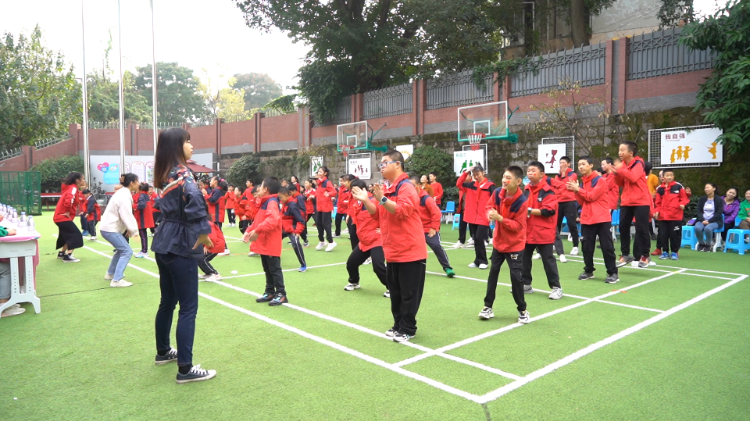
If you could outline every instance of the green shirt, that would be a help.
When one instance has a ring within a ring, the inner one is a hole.
[[[744,201],[740,203],[740,209],[738,215],[741,221],[749,217],[750,211],[750,201],[746,200],[744,200]]]
[[[1,226],[0,227],[0,237],[3,237],[8,235],[8,232],[6,228]]]

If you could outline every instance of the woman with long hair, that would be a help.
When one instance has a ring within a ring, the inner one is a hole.
[[[723,241],[726,241],[728,231],[735,228],[735,221],[738,215],[740,208],[740,203],[737,199],[738,193],[738,187],[729,187],[722,198],[724,201],[724,208],[723,212],[724,216],[724,229],[721,235]]]
[[[715,183],[707,183],[704,188],[706,195],[699,198],[697,206],[697,212],[695,226],[695,232],[698,243],[697,251],[709,252],[713,251],[714,241],[714,231],[722,228],[724,223],[723,214],[725,201],[718,195]]]
[[[110,287],[128,287],[133,284],[124,279],[124,271],[133,255],[133,251],[126,237],[139,236],[139,227],[133,212],[133,193],[139,190],[140,185],[137,175],[130,173],[120,175],[120,183],[123,188],[118,189],[109,201],[102,216],[100,231],[102,236],[116,249],[104,279],[110,281]],[[145,229],[141,235],[147,235]]]
[[[216,375],[216,370],[204,370],[198,365],[193,365],[192,354],[195,331],[195,322],[198,306],[198,271],[197,260],[203,256],[203,245],[210,249],[213,245],[208,236],[211,232],[206,203],[191,174],[186,161],[192,157],[193,149],[188,131],[180,128],[171,128],[159,134],[154,167],[154,187],[163,190],[160,206],[163,214],[163,221],[153,240],[152,247],[159,270],[161,298],[155,321],[156,351],[155,364],[162,365],[177,360],[178,370],[176,382],[180,384],[211,379]],[[178,302],[180,306],[176,331],[177,349],[170,347],[170,334],[174,310]]]
[[[297,191],[297,192],[301,194],[302,192],[302,186],[300,185],[298,177],[294,175],[293,174],[290,178],[290,181],[293,186]]]
[[[73,222],[78,212],[81,197],[78,191],[86,184],[82,173],[78,172],[71,172],[66,178],[61,187],[61,196],[57,204],[53,218],[54,223],[58,226],[58,236],[56,245],[56,249],[60,249],[57,258],[66,263],[80,262],[72,254],[74,249],[83,247],[83,237],[81,232]]]

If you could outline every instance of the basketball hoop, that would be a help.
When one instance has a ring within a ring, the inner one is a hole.
[[[349,151],[354,149],[354,146],[348,145],[341,145],[342,153],[343,153],[343,157],[346,159],[348,156]]]
[[[481,142],[485,137],[485,134],[481,133],[472,133],[467,135],[470,145],[472,151],[476,151],[479,150]]]

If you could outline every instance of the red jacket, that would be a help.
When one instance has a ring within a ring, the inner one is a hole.
[[[434,200],[426,191],[422,190],[419,193],[419,211],[424,233],[429,233],[429,229],[434,229],[439,232],[442,213]],[[357,233],[359,233],[358,229]]]
[[[281,215],[278,196],[274,194],[262,197],[260,206],[251,225],[247,228],[246,232],[256,231],[259,235],[257,240],[252,243],[251,250],[256,253],[268,256],[280,257],[282,246],[282,234]]]
[[[223,253],[226,249],[226,242],[223,234],[216,224],[209,222],[211,227],[211,233],[209,234],[209,238],[213,244],[213,246],[207,250],[211,253]]]
[[[489,180],[485,178],[480,185],[476,181],[466,182],[465,181],[470,172],[466,171],[459,178],[456,185],[460,190],[465,190],[466,200],[465,209],[462,213],[463,220],[468,223],[480,225],[489,226],[489,221],[486,214],[485,205],[495,189],[495,184]]]
[[[296,197],[300,196],[296,194],[293,196],[290,195],[289,201],[282,205],[282,232],[289,234],[301,234],[304,230],[306,220],[305,209],[300,207]],[[291,193],[297,193],[293,189]]]
[[[235,214],[237,218],[241,221],[242,219],[245,215],[245,208],[247,201],[247,199],[243,196],[242,196],[237,199],[237,201],[235,209]]]
[[[645,164],[641,157],[636,156],[627,165],[625,161],[615,174],[615,182],[622,187],[621,206],[649,206],[652,204],[651,195],[646,181]]]
[[[151,198],[149,196],[146,192],[138,192],[134,197],[133,210],[134,208],[134,214],[138,224],[138,229],[145,229],[154,228],[153,211]]]
[[[315,189],[308,189],[310,190],[305,190],[303,194],[306,198],[306,213],[309,215],[315,213],[315,201],[314,203],[316,193]]]
[[[349,214],[353,224],[357,226],[357,234],[359,241],[358,247],[363,253],[373,248],[383,246],[381,234],[376,231],[380,227],[379,214],[371,215],[359,200],[354,200],[351,206]],[[369,198],[372,202],[376,202],[372,194],[368,193]]]
[[[507,197],[505,188],[503,188],[494,190],[491,198],[487,202],[485,210],[489,213],[489,210],[494,209],[503,217],[502,221],[496,224],[494,232],[493,246],[498,252],[505,253],[515,253],[524,250],[526,242],[527,208],[526,204],[527,200],[520,187],[513,196]]]
[[[161,211],[155,206],[158,201],[160,200],[160,196],[155,192],[149,195],[152,207],[152,212],[155,213],[160,213]]]
[[[333,212],[333,204],[332,199],[336,194],[336,190],[334,187],[332,182],[325,177],[318,180],[318,186],[315,192],[316,196],[316,200],[317,212]],[[324,195],[327,191],[328,196]]]
[[[554,184],[553,186],[557,195],[558,203],[570,202],[576,200],[575,193],[567,189],[566,184],[571,181],[577,181],[578,179],[577,174],[571,169],[569,167],[565,177],[558,174],[554,177]]]
[[[61,187],[61,196],[57,204],[53,218],[53,222],[58,222],[73,221],[75,218],[79,208],[79,202],[80,198],[78,193],[77,184],[65,185],[64,183]]]
[[[217,187],[207,194],[204,197],[208,206],[208,214],[213,223],[224,223],[226,200],[225,192],[221,188]]]
[[[580,223],[583,225],[590,225],[607,222],[611,222],[612,219],[610,214],[609,199],[609,186],[606,179],[600,176],[598,172],[591,172],[593,173],[582,178],[582,185],[578,192],[575,192],[575,197],[582,207],[580,215]]]
[[[435,194],[434,199],[437,205],[440,206],[442,201],[442,198],[444,194],[444,191],[442,185],[438,182],[437,181],[432,183],[429,185],[433,188],[434,196]]]
[[[235,209],[236,205],[237,205],[238,199],[235,193],[233,192],[228,192],[225,196],[225,209]]]
[[[351,195],[350,190],[343,186],[342,185],[339,189],[337,203],[337,213],[345,215],[347,214],[349,207],[349,203],[351,200]]]
[[[384,254],[387,262],[402,263],[423,260],[427,258],[426,244],[419,212],[419,198],[415,186],[409,182],[407,173],[403,173],[392,184],[385,188],[385,196],[396,203],[396,211],[392,214],[386,210],[383,206],[379,206],[379,216]]]
[[[529,216],[527,220],[527,236],[526,243],[531,244],[551,244],[555,242],[557,225],[558,199],[554,189],[547,183],[546,178],[540,181],[536,186],[530,184],[525,187],[525,194],[528,204],[527,208],[540,209],[543,215],[541,216]]]
[[[615,177],[613,173],[605,173],[601,175],[607,180],[608,192],[607,196],[608,198],[608,205],[610,210],[617,210],[618,206],[620,188],[615,181]]]
[[[690,201],[682,185],[677,182],[673,181],[667,185],[666,182],[656,189],[656,203],[654,213],[659,212],[658,220],[665,221],[679,221],[683,220],[684,214],[684,210],[680,208],[680,205],[686,206]]]
[[[100,221],[101,217],[101,212],[100,207],[95,199],[93,194],[86,199],[84,212],[87,214],[87,221]]]
[[[298,182],[295,182],[291,183],[291,185],[298,193],[301,193],[303,189],[299,183]]]

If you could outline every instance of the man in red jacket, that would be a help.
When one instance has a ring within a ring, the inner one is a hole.
[[[604,282],[614,284],[619,280],[614,247],[610,233],[611,225],[611,217],[609,213],[610,197],[608,196],[609,186],[604,178],[593,170],[594,162],[589,156],[579,158],[578,167],[582,177],[582,185],[572,181],[567,183],[566,188],[575,193],[575,197],[582,206],[581,219],[584,265],[584,271],[577,279],[585,280],[594,278],[593,272],[595,271],[593,256],[596,248],[596,239],[598,235],[608,275]]]
[[[607,196],[607,201],[610,211],[615,211],[618,207],[620,188],[614,180],[614,162],[611,157],[606,157],[601,162],[601,167],[603,172],[601,175],[607,182],[608,191]]]
[[[478,316],[483,319],[489,319],[495,317],[492,308],[495,299],[499,273],[503,263],[508,262],[513,297],[517,306],[519,323],[530,323],[530,316],[526,308],[523,289],[522,266],[524,250],[526,242],[527,206],[527,201],[520,187],[523,176],[522,169],[516,166],[512,166],[507,168],[503,175],[502,184],[502,189],[495,190],[486,205],[489,219],[494,220],[496,225],[494,230],[493,249],[491,257],[492,265],[488,276],[487,291],[484,300],[484,307]]]
[[[471,268],[488,269],[488,264],[485,241],[489,238],[489,222],[484,207],[491,196],[496,187],[494,183],[486,178],[484,170],[480,164],[477,164],[470,169],[474,180],[467,183],[468,171],[462,173],[457,182],[457,187],[465,192],[465,208],[463,211],[462,216],[465,220],[474,230],[474,236],[475,259],[469,266]]]
[[[637,145],[633,142],[626,141],[619,145],[619,156],[622,161],[619,166],[615,166],[614,170],[616,183],[622,187],[620,222],[621,244],[621,256],[616,267],[622,267],[638,259],[638,267],[644,268],[649,266],[649,258],[650,240],[648,228],[652,201],[651,195],[646,180],[645,163],[637,154]],[[630,229],[633,219],[635,217],[635,239],[633,249],[633,256],[630,255]]]
[[[659,259],[665,259],[678,260],[678,253],[680,246],[681,238],[681,229],[685,207],[690,201],[683,187],[680,183],[674,181],[674,172],[670,169],[663,171],[663,184],[656,191],[656,201],[654,217],[659,221],[659,232],[661,246],[663,247],[663,252]],[[670,246],[672,251],[670,256]]]
[[[416,188],[408,181],[408,176],[404,171],[404,160],[402,154],[394,149],[384,153],[379,166],[381,173],[387,184],[382,188],[378,183],[373,186],[373,195],[380,206],[376,206],[371,200],[363,200],[364,196],[358,196],[370,214],[378,213],[384,252],[387,263],[387,282],[390,293],[391,309],[395,324],[384,333],[398,343],[410,340],[417,333],[416,317],[421,301],[425,279],[427,252],[419,211],[419,200]]]
[[[419,177],[415,175],[409,178],[410,182],[416,187],[419,197],[419,212],[424,232],[426,242],[437,258],[446,274],[450,279],[456,275],[451,266],[447,255],[441,244],[440,229],[442,213],[431,196],[426,191],[422,189]]]
[[[548,183],[543,164],[538,161],[531,161],[528,166],[527,175],[530,183],[525,187],[525,195],[528,201],[527,212],[527,233],[522,262],[523,266],[522,272],[523,288],[523,293],[533,293],[532,282],[532,253],[534,249],[538,249],[549,285],[552,291],[548,298],[555,300],[559,299],[563,296],[556,260],[553,253],[553,245],[557,237],[556,225],[557,219],[555,215],[558,210],[557,196],[554,190]]]
[[[439,209],[442,203],[442,199],[444,192],[442,185],[437,180],[436,173],[430,172],[428,176],[429,181],[434,193],[434,199]]]
[[[563,218],[566,218],[569,232],[573,240],[573,247],[569,255],[575,256],[578,254],[579,238],[577,226],[577,222],[578,214],[576,200],[574,194],[566,189],[566,184],[570,181],[577,181],[577,176],[571,167],[570,157],[564,156],[559,159],[560,170],[559,174],[554,177],[554,186],[558,200],[557,225],[557,231],[560,232],[563,224]],[[560,258],[563,263],[567,261],[565,255],[563,243],[559,234],[555,241],[555,249]]]

